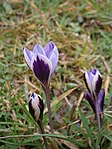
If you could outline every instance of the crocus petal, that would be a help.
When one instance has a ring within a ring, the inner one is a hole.
[[[44,48],[46,56],[48,57],[46,58],[50,58],[51,54],[52,54],[53,50],[56,50],[53,48],[57,47],[55,45],[51,40],[50,42],[46,44]]]
[[[37,56],[38,53],[44,55],[45,55],[45,52],[43,48],[38,44],[36,44],[33,49],[33,53]]]
[[[91,92],[86,91],[88,92],[85,92],[84,97],[89,103],[91,106],[94,112],[95,113],[96,113],[95,104],[95,103],[94,99],[91,98],[93,98],[90,93]]]
[[[102,78],[100,73],[97,69],[96,71],[96,75],[95,73],[94,78],[92,82],[92,89],[95,95],[97,96],[101,88],[102,84]]]
[[[39,119],[41,119],[42,121],[43,117],[44,105],[43,101],[41,97],[41,96],[38,95],[39,101],[40,114]]]
[[[48,57],[52,64],[52,74],[56,68],[58,61],[59,54],[56,46],[51,40],[47,45],[46,43],[46,46],[44,48],[47,58]]]
[[[33,52],[24,47],[23,51],[24,49],[24,54],[25,60],[28,66],[31,68],[31,60],[33,56]]]
[[[52,64],[52,73],[55,71],[58,61],[59,54],[57,49],[56,46],[52,52],[51,57],[50,55],[50,60]]]
[[[105,89],[101,89],[98,95],[98,103],[100,111],[101,112],[103,112],[104,101],[105,95]]]
[[[87,88],[92,94],[92,82],[94,78],[94,76],[90,71],[86,71],[88,72],[85,72],[84,76],[84,80]]]
[[[37,78],[42,84],[47,83],[49,83],[50,75],[51,77],[52,66],[50,60],[46,57],[40,54],[38,54],[37,57],[33,57],[31,63],[31,68],[34,74]]]

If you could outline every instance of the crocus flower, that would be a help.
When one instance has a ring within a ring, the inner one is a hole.
[[[30,68],[33,72],[36,77],[40,82],[42,85],[49,84],[50,79],[52,75],[56,68],[58,61],[58,54],[59,56],[58,51],[56,46],[51,40],[50,42],[46,44],[44,48],[43,48],[38,44],[35,45],[33,49],[33,51],[31,51],[26,48],[24,48],[24,55],[26,62]]]
[[[102,84],[102,77],[100,73],[97,69],[92,69],[94,70],[85,72],[84,76],[84,80],[87,88],[91,94],[92,95],[95,97],[97,97],[101,88]]]
[[[94,112],[96,113],[96,109],[95,105],[97,101],[98,104],[99,110],[99,112],[103,112],[104,99],[105,95],[105,90],[103,89],[101,89],[102,83],[102,78],[100,72],[96,69],[91,70],[93,71],[89,71],[85,72],[84,76],[84,80],[87,88],[88,90],[89,91],[85,92],[84,96],[87,100],[91,106]]]
[[[30,114],[31,114],[34,119],[34,120],[39,121],[37,120],[42,120],[43,118],[43,114],[44,106],[43,101],[40,95],[36,94],[37,93],[32,93],[29,98],[29,100],[28,105]]]
[[[36,94],[37,93],[32,93],[29,98],[28,104],[29,110],[30,113],[39,126],[42,134],[45,134],[44,128],[42,122],[43,116],[44,106],[43,101],[40,95]],[[45,147],[45,149],[46,149],[50,148],[48,146],[47,140],[45,136],[43,136],[44,143]]]
[[[102,83],[102,78],[100,72],[96,69],[91,70],[93,71],[88,71],[84,73],[84,79],[86,86],[88,90],[84,95],[84,96],[87,100],[91,106],[93,110],[97,117],[98,127],[100,131],[101,128],[101,114],[99,113],[103,112],[104,100],[105,94],[105,90],[103,89],[101,89]]]

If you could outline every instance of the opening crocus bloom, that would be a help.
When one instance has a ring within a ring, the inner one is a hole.
[[[102,78],[100,72],[96,69],[91,70],[93,71],[89,71],[85,72],[84,77],[84,79],[86,86],[91,94],[95,97],[97,97],[101,88],[102,84]]]
[[[33,51],[31,51],[26,48],[24,48],[24,55],[26,62],[30,68],[33,72],[36,77],[44,86],[45,83],[49,83],[50,78],[51,76],[55,70],[58,62],[58,54],[59,56],[58,51],[56,46],[51,40],[50,42],[46,44],[44,48],[43,48],[38,44],[35,45]]]
[[[85,72],[84,76],[84,80],[87,88],[88,90],[84,95],[84,96],[87,100],[91,106],[93,110],[97,117],[98,127],[100,131],[101,128],[101,112],[103,112],[104,100],[105,94],[105,90],[103,89],[101,89],[102,83],[102,78],[100,72],[96,69],[91,70],[93,71],[89,71]]]
[[[43,112],[44,108],[43,100],[42,100],[41,96],[35,93],[32,93],[29,98],[28,107],[29,105],[29,111],[30,113],[34,119],[34,120],[39,121],[37,120],[42,120],[43,116]]]

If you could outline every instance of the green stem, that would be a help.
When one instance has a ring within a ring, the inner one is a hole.
[[[50,92],[49,85],[47,84],[45,84],[44,89],[46,97],[47,106],[48,110],[49,123],[50,125],[51,132],[53,135],[53,127],[51,115],[51,111],[50,98]]]
[[[40,128],[42,134],[45,134],[44,128],[41,120],[37,120],[39,121],[37,122]],[[49,149],[49,148],[46,137],[44,135],[43,137],[45,148],[45,149]]]

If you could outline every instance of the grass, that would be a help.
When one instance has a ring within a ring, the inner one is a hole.
[[[102,149],[112,149],[112,135],[111,131],[112,127],[112,118],[111,114],[112,104],[111,97],[112,99],[112,78],[111,74],[112,70],[112,34],[111,36],[112,28],[112,20],[111,16],[112,12],[112,4],[111,0],[108,0],[100,2],[91,0],[69,0],[71,1],[57,0],[52,1],[48,0],[37,1],[35,0],[12,0],[8,1],[1,1],[0,4],[0,50],[0,107],[0,149],[13,149],[22,148],[27,149],[32,148],[44,148],[42,136],[39,132],[38,127],[28,112],[27,103],[28,95],[32,92],[38,93],[45,99],[44,93],[40,85],[27,66],[24,59],[22,48],[25,46],[32,49],[36,42],[44,46],[49,40],[53,40],[57,46],[60,54],[59,57],[59,62],[56,70],[51,79],[51,95],[52,111],[55,134],[51,135],[49,130],[47,110],[45,109],[44,117],[43,121],[50,148],[68,149],[77,148],[81,149],[83,148],[97,148],[101,138]],[[97,123],[94,118],[94,114],[88,102],[81,97],[82,93],[86,90],[83,81],[83,74],[85,70],[94,68],[95,67],[99,69],[103,77],[103,86],[106,90],[103,124],[100,134],[98,132]],[[54,139],[57,143],[54,144]]]

